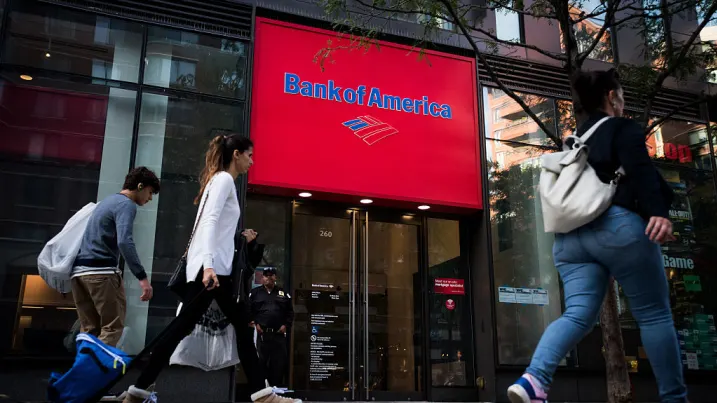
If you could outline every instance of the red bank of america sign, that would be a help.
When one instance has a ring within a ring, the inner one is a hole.
[[[313,191],[472,209],[482,209],[480,175],[476,78],[474,59],[427,51],[427,60],[418,60],[418,53],[407,47],[386,43],[367,51],[339,49],[334,51],[322,70],[314,60],[316,53],[327,46],[327,39],[338,49],[350,40],[338,38],[336,33],[265,19],[257,18],[252,95],[251,136],[255,144],[255,164],[250,173],[250,185]]]

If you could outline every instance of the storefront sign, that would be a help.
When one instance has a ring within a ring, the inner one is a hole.
[[[325,83],[313,83],[306,81],[301,81],[299,75],[286,72],[284,76],[284,93],[332,101],[371,107],[424,115],[448,119],[452,119],[451,107],[447,104],[441,104],[429,101],[428,97],[424,96],[419,99],[403,98],[392,95],[382,95],[381,89],[374,87],[367,91],[367,86],[361,84],[356,88],[343,88],[337,85],[333,80],[329,80]]]
[[[685,145],[681,145],[670,143],[664,143],[662,146],[662,153],[665,159],[673,161],[678,161],[682,163],[688,163],[693,161],[693,157],[692,152],[689,146]],[[648,144],[648,152],[651,157],[656,157],[658,154],[658,149],[652,145]]]
[[[465,295],[464,279],[442,278],[436,278],[434,281],[434,294],[451,295]]]
[[[448,299],[445,304],[446,308],[451,311],[455,309],[456,305],[455,301],[452,299]]]
[[[690,270],[695,268],[694,260],[690,258],[669,256],[669,255],[663,253],[663,263],[666,268],[677,269],[690,269]]]
[[[250,136],[255,143],[254,165],[248,178],[251,190],[295,194],[304,191],[312,192],[314,198],[339,196],[349,198],[370,198],[379,203],[398,202],[473,210],[482,208],[475,59],[429,51],[421,60],[417,51],[405,46],[380,42],[380,48],[353,50],[345,49],[351,41],[334,32],[265,19],[257,18],[253,74]],[[314,57],[330,43],[334,49],[322,67]]]

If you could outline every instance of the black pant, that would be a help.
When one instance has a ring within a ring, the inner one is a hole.
[[[148,365],[144,368],[135,385],[138,389],[146,389],[155,382],[160,372],[168,363],[171,356],[182,339],[191,333],[197,323],[210,306],[212,301],[215,300],[224,314],[230,321],[236,332],[240,362],[254,391],[265,388],[265,377],[264,372],[258,361],[257,352],[253,342],[253,329],[248,326],[249,321],[245,311],[236,302],[232,294],[232,278],[228,276],[218,276],[220,287],[207,292],[201,282],[202,276],[201,270],[196,281],[189,283],[188,293],[179,316],[169,325],[172,329],[168,331],[163,339],[159,341],[151,355]]]
[[[285,334],[277,332],[265,332],[258,335],[257,340],[257,348],[259,356],[259,363],[262,369],[266,373],[269,383],[273,386],[288,386],[283,383],[284,374],[286,370],[287,354],[287,343]]]

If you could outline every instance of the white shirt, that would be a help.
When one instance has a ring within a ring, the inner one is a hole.
[[[197,216],[200,221],[197,225],[195,220],[196,230],[189,249],[187,259],[187,282],[194,281],[202,268],[213,268],[217,275],[227,276],[231,274],[234,251],[234,238],[240,216],[240,211],[234,179],[229,173],[223,171],[214,175],[210,180],[200,200]]]

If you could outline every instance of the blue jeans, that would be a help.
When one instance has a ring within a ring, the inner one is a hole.
[[[567,234],[557,234],[553,248],[554,261],[564,285],[566,311],[562,316],[548,326],[537,347],[527,372],[538,380],[547,388],[559,363],[596,324],[611,275],[621,285],[628,300],[631,311],[640,328],[642,342],[656,377],[662,402],[686,402],[687,391],[684,382],[679,345],[670,307],[667,279],[659,246],[651,242],[645,234],[646,222],[634,212],[618,206],[611,206],[607,212],[591,223]]]

